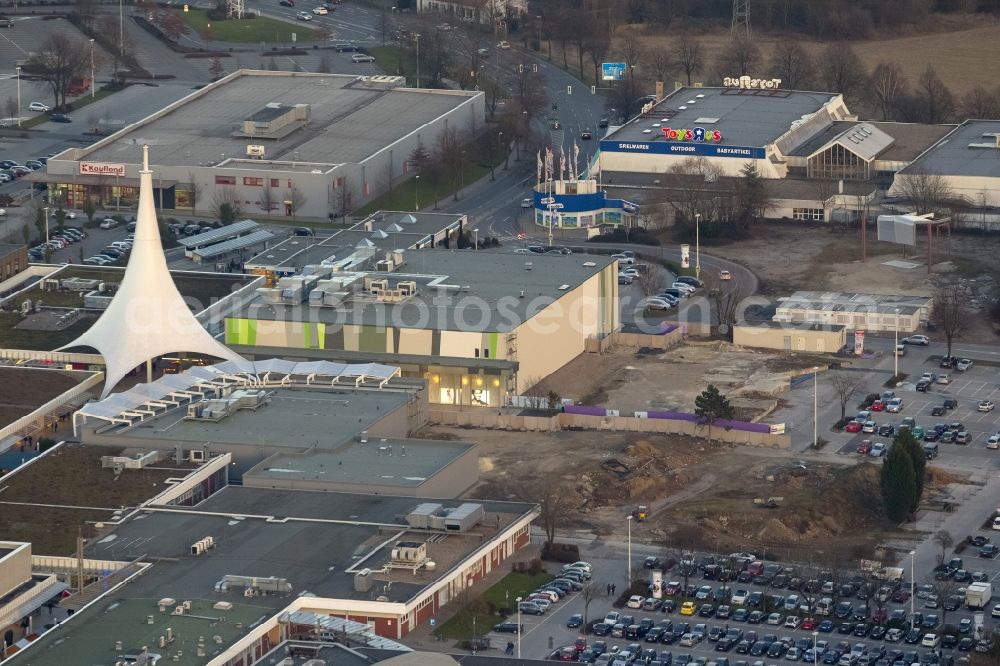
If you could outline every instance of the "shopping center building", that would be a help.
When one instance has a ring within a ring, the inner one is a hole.
[[[88,198],[106,208],[133,207],[137,199],[142,143],[152,148],[156,208],[192,213],[213,211],[221,202],[229,202],[246,216],[320,219],[357,209],[409,175],[409,157],[418,144],[432,148],[441,134],[450,129],[465,132],[483,127],[485,115],[483,92],[405,88],[403,77],[239,70],[193,93],[146,118],[88,147],[68,149],[49,160],[47,170],[32,175],[33,180],[45,182],[72,208],[80,208]]]

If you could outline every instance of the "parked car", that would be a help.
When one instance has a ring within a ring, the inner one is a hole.
[[[31,102],[29,105],[29,110],[35,112],[45,112],[49,111],[51,107],[43,103],[39,102]]]
[[[906,344],[926,346],[929,345],[929,338],[924,335],[913,335],[905,337],[901,340],[901,343]]]
[[[296,19],[302,21],[312,21],[312,17],[309,13],[304,11],[301,11],[296,14]]]
[[[887,450],[887,445],[883,442],[876,442],[871,448],[869,454],[872,457],[882,457],[886,454]]]
[[[351,58],[353,63],[374,63],[376,59],[372,56],[367,54],[355,53]]]
[[[972,360],[964,358],[955,363],[955,369],[963,372],[968,370],[972,368],[974,364]]]
[[[727,270],[721,270],[719,274],[719,279],[723,281],[727,281],[732,280],[732,274]]]
[[[102,229],[111,229],[116,227],[120,224],[116,219],[112,218],[104,218],[98,226]]]
[[[977,410],[981,412],[990,412],[994,409],[995,405],[993,401],[989,400],[984,400],[979,403]]]

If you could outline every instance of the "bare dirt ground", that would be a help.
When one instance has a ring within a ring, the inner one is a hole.
[[[788,385],[788,371],[811,368],[817,363],[807,355],[784,355],[774,352],[746,349],[723,342],[698,343],[694,341],[664,353],[645,353],[639,349],[615,348],[602,355],[583,354],[543,381],[539,389],[546,393],[550,390],[579,404],[604,406],[625,412],[661,410],[693,411],[695,398],[710,383],[719,387],[737,409],[739,419],[751,419],[760,415]]]
[[[995,260],[996,244],[994,240],[977,235],[955,234],[935,239],[931,274],[926,271],[926,238],[921,238],[915,248],[909,248],[905,257],[897,245],[875,241],[875,229],[869,229],[867,262],[860,262],[860,231],[835,231],[826,227],[762,224],[754,229],[751,238],[734,243],[709,247],[706,253],[740,262],[752,270],[760,278],[762,294],[772,297],[788,295],[797,290],[827,290],[882,294],[897,293],[932,295],[938,287],[959,281],[969,285],[975,297],[984,302],[999,295],[996,287],[1000,269]],[[988,343],[997,341],[985,313],[973,317],[962,339],[972,342]],[[897,268],[885,264],[893,259],[919,264],[914,268]]]

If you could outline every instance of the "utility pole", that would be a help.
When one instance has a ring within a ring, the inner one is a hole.
[[[750,0],[733,0],[733,4],[731,30],[731,40],[735,40],[741,38],[745,38],[748,42],[751,38],[750,7]]]

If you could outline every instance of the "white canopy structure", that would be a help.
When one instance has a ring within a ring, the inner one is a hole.
[[[119,381],[132,369],[156,357],[175,352],[193,352],[236,361],[242,358],[210,335],[191,312],[170,276],[161,243],[154,203],[152,175],[148,159],[148,146],[143,146],[143,167],[140,173],[140,192],[135,237],[127,268],[118,291],[107,309],[88,331],[62,349],[84,346],[93,347],[104,357],[106,377],[102,397],[107,396]]]
[[[299,386],[337,386],[382,388],[393,378],[401,375],[399,367],[372,363],[360,364],[348,364],[326,361],[295,362],[281,359],[250,361],[243,358],[210,366],[194,366],[179,374],[165,375],[150,383],[140,384],[125,392],[113,394],[101,400],[86,404],[73,415],[74,431],[89,418],[114,423],[130,424],[153,417],[169,409],[216,396],[226,387],[257,388]]]

